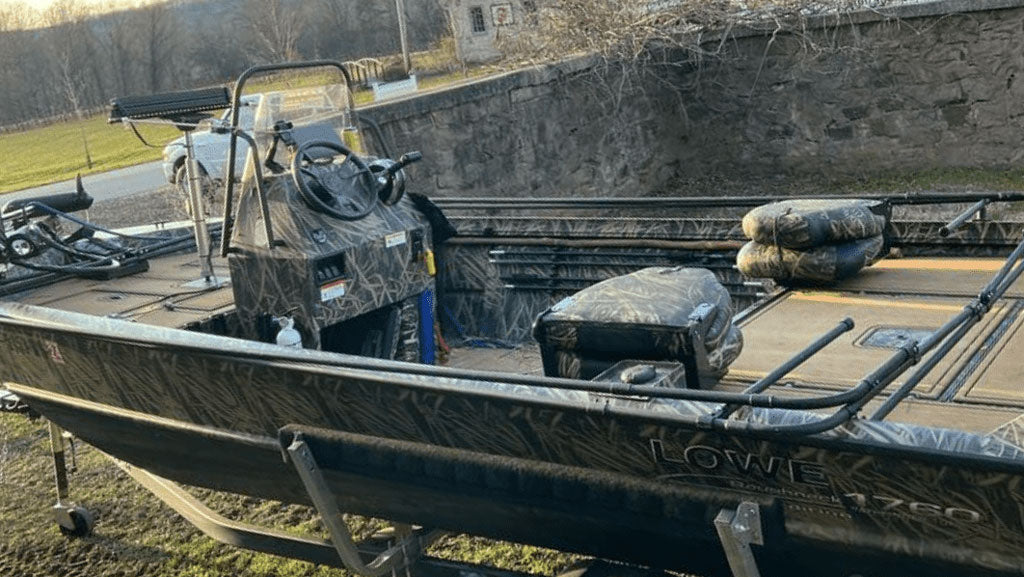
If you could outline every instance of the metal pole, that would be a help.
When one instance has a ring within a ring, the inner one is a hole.
[[[401,46],[404,68],[406,76],[409,76],[411,69],[411,60],[409,52],[407,34],[406,16],[405,11],[404,0],[395,0],[396,8],[398,19]]]
[[[186,166],[189,196],[189,201],[192,211],[194,230],[201,269],[201,280],[210,281],[213,273],[210,258],[210,238],[205,215],[205,209],[203,202],[198,162],[195,157],[191,131],[186,130],[184,134],[186,147]]]

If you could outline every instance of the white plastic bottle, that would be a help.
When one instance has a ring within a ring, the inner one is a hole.
[[[276,336],[276,342],[279,346],[283,346],[293,348],[302,348],[302,340],[301,335],[294,327],[294,319],[290,317],[281,317],[275,319],[281,328]]]

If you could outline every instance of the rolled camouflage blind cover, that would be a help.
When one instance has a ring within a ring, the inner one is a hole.
[[[884,232],[886,217],[871,211],[881,206],[881,202],[852,199],[803,199],[777,202],[755,208],[745,215],[742,222],[743,233],[749,238],[763,245],[772,245],[794,249],[802,249],[876,237]]]
[[[781,282],[818,283],[825,284],[851,277],[864,267],[874,262],[879,255],[884,244],[884,239],[882,235],[839,244],[825,245],[804,250],[788,249],[752,241],[742,247],[737,257],[737,264],[740,271],[749,277],[771,278]]]

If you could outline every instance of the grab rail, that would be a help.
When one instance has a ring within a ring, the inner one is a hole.
[[[234,167],[237,155],[237,140],[243,133],[239,127],[242,90],[249,78],[256,74],[268,72],[323,67],[333,67],[338,69],[344,77],[349,99],[352,94],[352,83],[350,74],[342,63],[334,60],[315,60],[310,61],[254,66],[244,71],[236,81],[232,96],[230,132],[227,166]],[[228,170],[225,180],[225,200],[223,216],[223,232],[220,251],[221,257],[227,257],[230,249],[230,238],[233,232],[234,218],[232,213],[235,178],[232,170]],[[273,249],[274,243],[265,193],[259,185],[256,192],[260,197],[260,205],[269,247]],[[258,154],[252,154],[253,163],[259,164]],[[250,142],[250,147],[255,143]]]

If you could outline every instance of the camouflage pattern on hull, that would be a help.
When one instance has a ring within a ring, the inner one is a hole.
[[[615,215],[595,216],[585,214],[561,215],[523,215],[519,213],[511,215],[480,215],[468,216],[453,212],[448,217],[463,236],[544,238],[542,237],[609,239],[709,240],[741,240],[745,238],[740,226],[740,213],[734,218],[709,218],[699,215],[683,214],[673,217],[629,216],[617,211]]]
[[[243,196],[232,243],[234,252],[228,257],[237,312],[245,336],[257,339],[267,331],[263,328],[270,316],[293,315],[306,347],[316,348],[320,345],[321,329],[404,301],[434,287],[434,280],[427,268],[424,255],[433,248],[430,225],[408,196],[392,207],[378,203],[366,217],[353,221],[343,221],[310,209],[300,197],[289,173],[267,179],[267,194],[274,239],[280,246],[269,249],[258,199],[252,192]]]
[[[967,222],[951,236],[943,238],[940,234],[940,229],[948,223],[944,221],[894,220],[891,224],[891,231],[894,243],[907,256],[943,256],[956,255],[982,257],[1006,256],[1022,237],[1024,230],[1024,222],[993,221],[989,220]]]
[[[278,429],[289,423],[533,462],[583,478],[583,471],[629,481],[631,489],[614,502],[622,520],[642,512],[677,528],[677,548],[660,548],[659,564],[683,570],[691,566],[685,552],[710,531],[704,507],[729,507],[745,500],[761,504],[769,542],[793,540],[809,548],[830,545],[837,568],[853,569],[865,554],[885,555],[889,569],[944,565],[948,575],[1013,574],[1024,572],[1020,551],[1024,544],[1024,452],[1005,430],[987,436],[896,422],[856,420],[830,433],[802,438],[751,437],[740,430],[743,421],[792,425],[816,421],[818,414],[770,409],[744,410],[732,435],[698,430],[698,417],[716,411],[720,405],[696,402],[636,399],[503,382],[502,377],[467,379],[455,371],[425,367],[418,375],[408,365],[298,350],[5,303],[0,304],[0,379],[15,383],[12,390],[45,406],[50,393],[231,433],[241,444],[269,438],[271,447],[250,472],[216,466],[201,471],[206,484],[259,496],[299,500],[298,481],[262,483],[261,476],[284,470],[274,444]],[[160,442],[145,429],[104,436],[99,426],[97,436],[84,439],[113,454],[129,454],[133,440]],[[138,463],[171,478],[196,480],[194,463],[147,451],[152,462]],[[630,559],[636,540],[607,526],[620,541],[590,547],[591,554]],[[521,539],[550,545],[557,533],[571,539],[577,528],[566,523]],[[581,510],[596,506],[583,489],[561,498]],[[411,488],[445,473],[441,470],[421,474],[405,471],[402,476]],[[507,518],[479,519],[482,534],[500,534]],[[504,489],[511,502],[539,487],[513,484]],[[456,494],[484,478],[473,477],[446,484]],[[370,502],[385,516],[392,513],[390,499]],[[422,524],[432,524],[426,508],[410,509]],[[117,371],[111,370],[109,359],[118,359]]]
[[[532,340],[530,328],[537,316],[560,300],[596,283],[652,266],[676,266],[699,267],[712,270],[731,295],[735,311],[749,306],[768,290],[759,283],[752,283],[734,268],[736,251],[704,251],[629,247],[587,248],[528,246],[504,244],[497,237],[492,244],[447,244],[441,247],[438,283],[440,294],[438,316],[446,335],[456,340],[480,338],[512,345]]]

